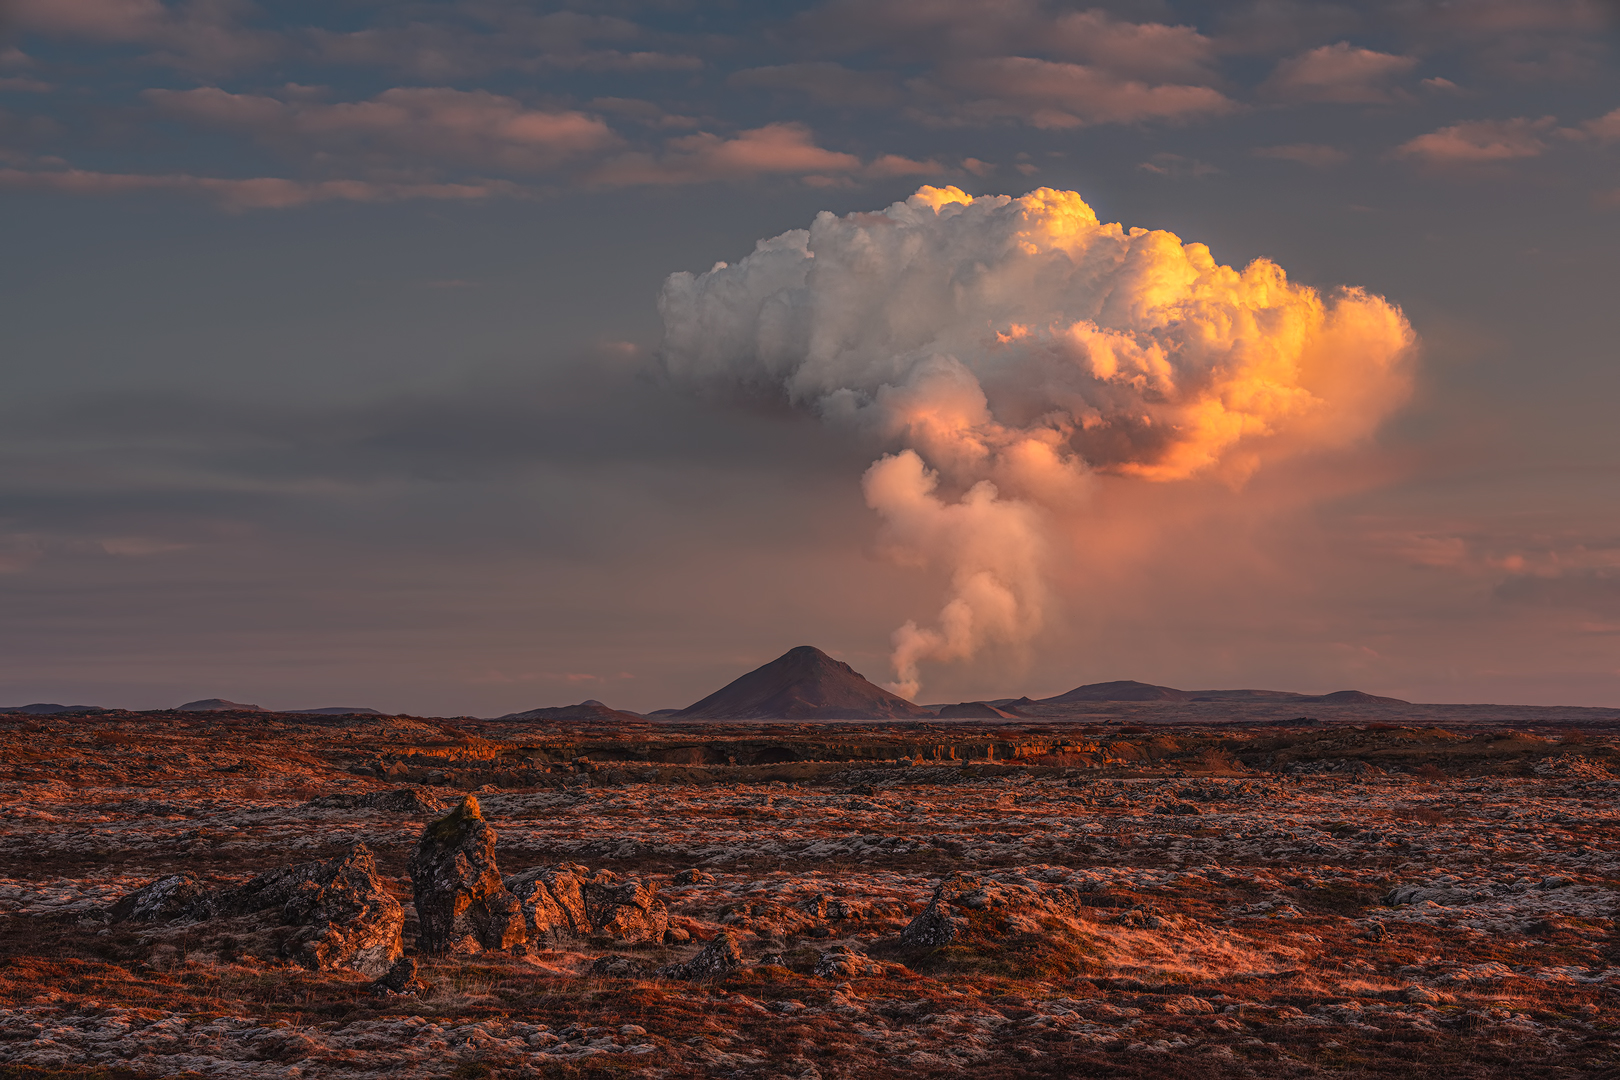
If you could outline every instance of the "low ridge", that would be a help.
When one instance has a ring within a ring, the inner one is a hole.
[[[1189,700],[1194,696],[1187,691],[1130,680],[1117,680],[1108,682],[1083,685],[1063,694],[1039,700],[1043,704],[1061,704],[1075,702],[1161,701],[1180,701]]]
[[[1264,689],[1196,690],[1190,691],[1129,680],[1082,685],[1063,694],[1040,700],[1039,704],[1061,704],[1089,702],[1175,701],[1196,702],[1239,701],[1266,701],[1308,704],[1377,704],[1406,705],[1411,703],[1401,699],[1377,696],[1354,690],[1345,690],[1319,695]]]
[[[934,713],[874,684],[848,665],[807,644],[791,649],[780,657],[744,675],[709,696],[674,714],[673,719],[877,719],[932,718]]]
[[[228,711],[262,712],[267,711],[260,706],[252,704],[243,704],[217,698],[195,700],[179,706],[175,711],[197,712]]]
[[[576,705],[539,708],[504,715],[494,718],[501,721],[518,720],[541,720],[603,722],[639,722],[644,719],[641,715],[612,708],[597,700],[589,699]]]

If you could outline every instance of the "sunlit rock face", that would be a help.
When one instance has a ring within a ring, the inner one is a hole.
[[[469,794],[455,810],[427,827],[409,863],[420,927],[419,948],[429,954],[464,953],[519,947],[525,942],[524,916],[517,900],[503,885],[494,855],[496,833],[483,818],[477,799]]]
[[[611,871],[593,871],[575,863],[554,867],[538,868],[506,878],[504,884],[521,906],[528,940],[532,943],[576,937],[604,937],[627,943],[662,941],[669,923],[665,905],[639,880],[622,881]]]

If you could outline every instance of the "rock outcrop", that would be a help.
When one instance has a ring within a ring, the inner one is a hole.
[[[923,968],[966,967],[1017,975],[1046,977],[1074,972],[1093,949],[1093,935],[1078,918],[1078,904],[1074,893],[1007,876],[955,871],[939,883],[928,905],[900,934],[900,946],[909,956],[907,964]]]
[[[745,966],[735,938],[730,933],[721,932],[690,960],[659,969],[656,973],[661,978],[688,981],[701,981],[714,979]]]
[[[469,794],[455,810],[426,827],[409,863],[420,929],[418,946],[429,955],[520,948],[526,940],[523,911],[514,895],[503,885],[494,854],[496,833],[483,818],[477,799]]]
[[[379,879],[372,853],[361,843],[342,858],[304,864],[259,875],[241,887],[209,894],[198,907],[198,913],[214,917],[277,912],[283,925],[300,928],[280,944],[282,953],[312,970],[351,969],[376,978],[388,970],[402,955],[403,910]]]
[[[218,923],[220,932],[229,930],[239,949],[265,957],[288,958],[311,970],[354,970],[373,977],[382,976],[402,955],[403,910],[378,877],[373,855],[362,843],[341,858],[307,863],[263,873],[241,886],[205,891],[188,875],[174,875],[157,881],[121,899],[108,911],[111,919],[150,922]]]
[[[564,864],[555,867],[537,868],[506,878],[503,884],[520,905],[528,940],[532,943],[576,937],[601,936],[628,943],[661,941],[669,924],[664,904],[657,900],[654,892],[637,880],[621,880],[609,870],[594,872],[579,864]]]
[[[112,905],[107,914],[112,921],[167,922],[183,917],[208,893],[190,874],[175,874],[158,879],[122,897]]]

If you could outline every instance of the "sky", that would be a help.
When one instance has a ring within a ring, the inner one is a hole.
[[[279,709],[345,705],[480,717],[592,698],[637,711],[683,706],[791,647],[811,643],[927,703],[1054,693],[1088,682],[1130,678],[1187,688],[1358,689],[1420,701],[1620,706],[1620,262],[1620,8],[1597,0],[1067,3],[1037,0],[584,3],[177,0],[0,0],[0,701],[158,708],[213,695]]]

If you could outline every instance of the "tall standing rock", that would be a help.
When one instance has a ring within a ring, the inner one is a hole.
[[[419,947],[429,954],[464,953],[520,947],[526,939],[523,915],[517,899],[503,886],[494,853],[496,834],[482,816],[477,799],[469,794],[453,812],[427,826],[409,864],[420,928]]]

